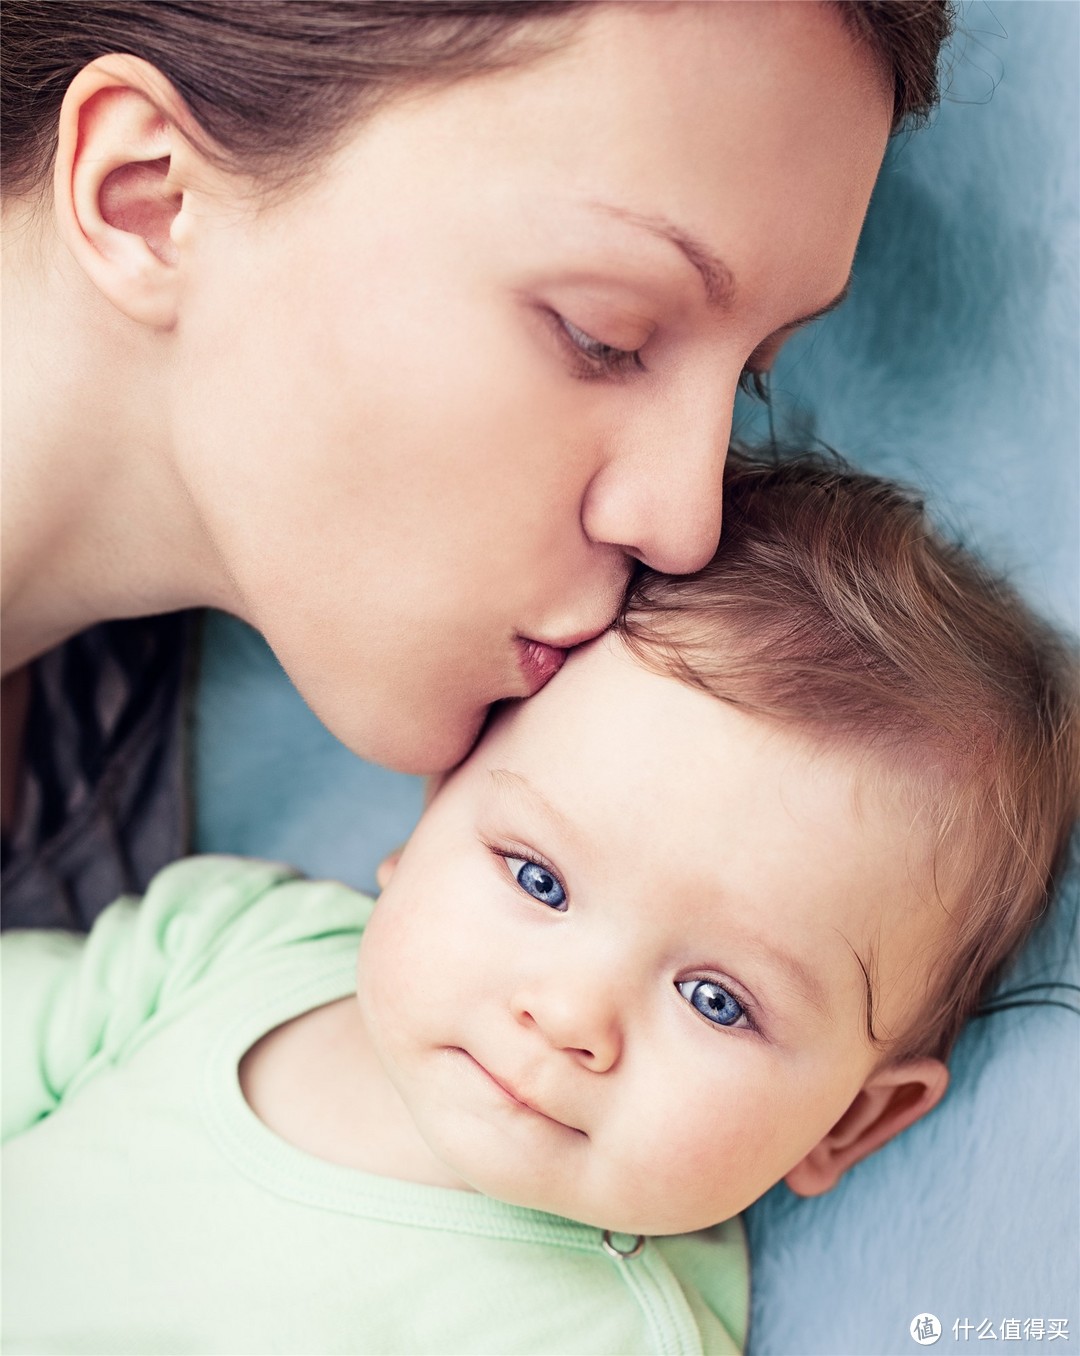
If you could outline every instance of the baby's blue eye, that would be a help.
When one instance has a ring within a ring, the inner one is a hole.
[[[745,1009],[728,991],[713,981],[699,980],[680,981],[676,986],[680,992],[698,1012],[717,1025],[732,1026],[744,1015]]]
[[[530,896],[555,909],[562,909],[566,900],[566,893],[561,883],[556,876],[545,868],[534,862],[507,856],[505,860],[519,885]]]

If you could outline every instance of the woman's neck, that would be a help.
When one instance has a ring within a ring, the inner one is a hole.
[[[100,295],[47,225],[21,204],[5,206],[3,282],[4,377],[2,581],[3,671],[8,672],[97,621],[206,604],[237,608],[230,587],[189,495],[173,468],[168,422],[171,336],[131,322]]]

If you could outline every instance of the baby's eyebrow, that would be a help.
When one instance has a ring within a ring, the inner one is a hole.
[[[831,1020],[832,1012],[827,992],[818,974],[813,970],[797,955],[787,951],[761,937],[755,937],[749,943],[750,948],[759,950],[764,957],[787,975],[821,1016]]]
[[[490,778],[496,790],[501,794],[509,793],[517,798],[523,798],[540,809],[566,838],[576,838],[577,830],[570,820],[541,792],[528,781],[524,776],[504,768],[490,769]]]
[[[763,956],[784,971],[820,1015],[829,1020],[834,1017],[828,993],[819,976],[797,955],[787,951],[764,938],[756,936],[747,940],[747,945],[760,951]],[[869,967],[852,943],[840,934],[842,939],[859,967],[865,986],[865,1018],[868,1037],[872,1045],[878,1043],[872,1026],[875,1002],[871,973],[873,958]]]

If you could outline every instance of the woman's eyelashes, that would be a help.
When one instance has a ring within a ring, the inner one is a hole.
[[[558,334],[564,345],[569,349],[575,376],[582,379],[609,378],[620,378],[648,370],[641,356],[644,344],[635,349],[623,349],[600,341],[577,326],[566,317],[554,311],[549,314],[556,325]],[[768,379],[769,369],[748,364],[739,377],[739,388],[750,397],[767,404],[769,399]]]
[[[713,980],[692,979],[676,983],[676,988],[693,1008],[712,1024],[725,1027],[733,1027],[741,1024],[753,1028],[754,1024],[745,1005],[736,998],[730,989]]]
[[[769,385],[770,369],[747,366],[740,375],[738,382],[739,389],[748,396],[765,404],[769,403],[770,396]]]
[[[559,879],[551,869],[534,861],[505,854],[498,854],[502,855],[507,867],[518,885],[526,894],[553,909],[560,911],[565,911],[567,897],[566,890]]]
[[[552,316],[557,325],[557,332],[569,350],[576,369],[574,374],[584,378],[603,377],[618,377],[645,370],[640,349],[622,349],[596,339],[557,312],[551,312]]]

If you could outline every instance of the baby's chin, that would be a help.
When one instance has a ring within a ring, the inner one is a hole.
[[[546,1189],[546,1184],[507,1178],[481,1170],[461,1178],[475,1191],[508,1204],[550,1214],[617,1235],[654,1237],[696,1232],[716,1225],[737,1211],[726,1213],[703,1210],[701,1200],[687,1201],[682,1208],[671,1209],[671,1202],[644,1205],[622,1199],[616,1194],[598,1193],[595,1199],[584,1198],[579,1192]]]

